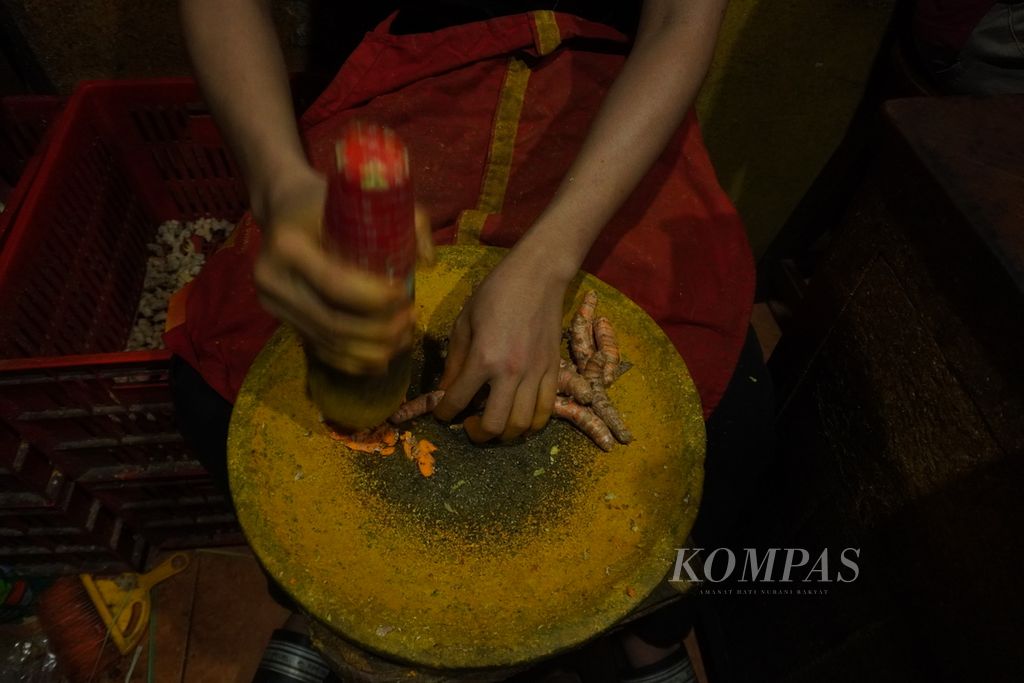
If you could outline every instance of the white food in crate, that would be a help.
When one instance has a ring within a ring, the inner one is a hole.
[[[194,221],[184,222],[174,220],[165,222],[159,226],[155,241],[146,245],[150,253],[141,296],[133,328],[126,346],[127,351],[163,348],[162,336],[167,315],[167,309],[171,296],[198,275],[205,261],[203,253],[196,250],[192,237],[197,236],[209,245],[225,239],[236,225],[229,221],[211,218],[203,218]]]

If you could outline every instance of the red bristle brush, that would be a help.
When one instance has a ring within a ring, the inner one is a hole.
[[[40,596],[37,608],[38,616],[62,671],[72,683],[89,683],[112,666],[122,657],[132,652],[141,640],[148,625],[151,606],[149,591],[153,586],[186,568],[189,562],[187,554],[177,553],[146,574],[125,573],[111,578],[98,578],[88,574],[61,577]]]

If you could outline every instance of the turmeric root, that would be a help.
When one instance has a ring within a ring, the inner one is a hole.
[[[464,430],[469,438],[474,443],[483,443],[490,440],[492,436],[482,431],[481,421],[482,419],[480,415],[471,415],[465,419],[463,424]]]
[[[590,357],[582,373],[583,377],[597,390],[603,389],[605,385],[604,378],[604,369],[607,362],[603,353],[599,351],[595,351]]]
[[[624,444],[631,442],[633,438],[617,409],[613,406],[605,391],[607,385],[605,379],[607,375],[606,369],[610,362],[605,356],[604,351],[596,351],[591,357],[584,371],[583,376],[592,386],[591,410],[605,423],[617,440]],[[616,369],[609,375],[612,382],[617,376],[617,368],[619,364],[615,363]]]
[[[593,328],[597,351],[604,355],[603,376],[603,386],[610,386],[616,378],[616,373],[620,360],[620,355],[615,333],[609,320],[603,316],[595,320]]]
[[[565,397],[556,397],[553,412],[555,416],[571,422],[587,435],[600,448],[605,451],[610,451],[615,443],[615,439],[607,426],[592,410]]]
[[[393,424],[400,424],[430,412],[439,404],[445,393],[442,389],[422,394],[400,406],[387,420]]]
[[[598,299],[596,291],[590,290],[585,294],[582,302],[570,325],[570,347],[578,370],[582,372],[594,351],[593,318]]]
[[[393,454],[398,438],[397,431],[389,425],[385,424],[370,430],[364,430],[350,434],[344,434],[330,429],[330,437],[335,440],[340,441],[347,447],[352,450],[386,456]]]
[[[618,441],[624,444],[628,444],[633,440],[633,436],[626,426],[620,413],[612,404],[603,389],[597,389],[594,394],[591,404],[591,409],[596,416],[600,418]]]
[[[593,322],[595,309],[598,302],[598,295],[596,290],[590,290],[585,293],[583,300],[579,309],[578,314],[588,321]]]
[[[617,365],[611,383],[613,383],[616,381],[630,369],[633,367],[632,363],[625,361],[620,361]]]
[[[593,390],[589,381],[579,374],[571,363],[564,359],[560,359],[560,369],[558,374],[557,387],[557,392],[571,397],[578,403],[585,405],[591,403]]]

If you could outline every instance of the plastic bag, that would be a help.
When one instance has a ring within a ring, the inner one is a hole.
[[[66,679],[58,673],[56,658],[49,648],[49,643],[36,618],[30,618],[19,624],[6,624],[0,630],[0,681],[7,683],[66,683]]]

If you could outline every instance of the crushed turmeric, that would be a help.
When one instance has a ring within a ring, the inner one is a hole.
[[[414,460],[415,458],[413,450],[415,446],[412,433],[408,431],[401,432],[400,440],[403,448],[403,451],[407,459]]]
[[[432,454],[437,450],[437,446],[425,438],[415,442],[412,432],[405,431],[401,433],[400,439],[404,453],[407,459],[415,462],[422,476],[429,477],[434,474],[436,460]]]
[[[426,439],[422,439],[417,443],[416,454],[416,462],[421,475],[425,477],[429,477],[433,475],[435,471],[435,459],[432,453],[436,450],[436,446]]]
[[[359,431],[349,434],[339,432],[334,429],[329,429],[330,438],[342,442],[347,448],[357,451],[380,455],[385,457],[394,453],[398,438],[397,430],[389,425],[385,424],[372,429]]]
[[[329,437],[340,442],[351,450],[388,457],[396,452],[399,441],[407,458],[415,462],[423,476],[428,477],[434,473],[435,459],[432,453],[438,449],[432,442],[422,439],[416,444],[411,432],[406,431],[399,434],[398,430],[386,423],[370,430],[364,430],[350,434],[346,434],[329,428]]]

